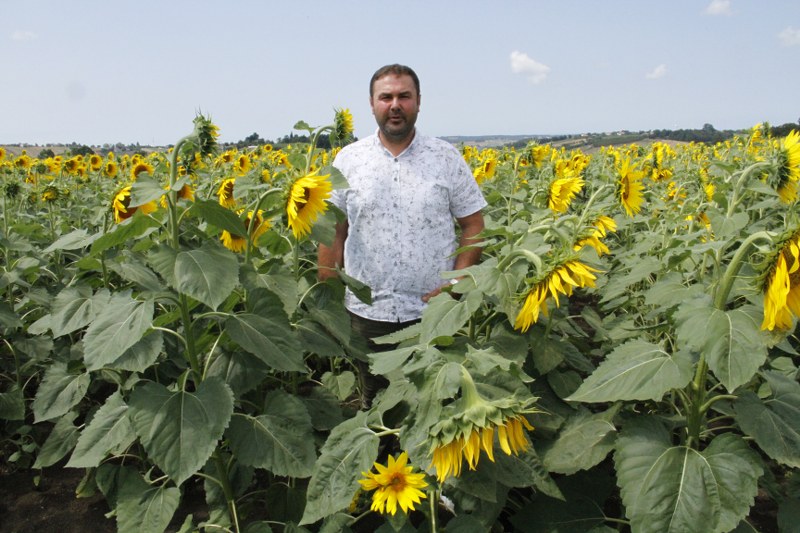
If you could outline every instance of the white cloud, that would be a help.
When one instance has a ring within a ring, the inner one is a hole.
[[[731,6],[731,0],[712,0],[710,4],[705,8],[705,13],[709,15],[732,15]]]
[[[800,29],[795,29],[791,26],[786,28],[778,34],[778,36],[783,46],[793,46],[800,45]]]
[[[645,79],[658,79],[663,77],[667,74],[667,69],[665,64],[660,64],[645,75]]]
[[[33,32],[25,30],[15,30],[11,35],[11,39],[15,41],[27,41],[36,39],[39,36]]]
[[[531,58],[525,53],[514,50],[510,56],[511,71],[518,74],[525,74],[532,83],[537,84],[545,80],[551,70],[549,66],[542,64]]]

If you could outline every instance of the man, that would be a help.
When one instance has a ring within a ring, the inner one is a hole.
[[[455,147],[439,139],[420,135],[415,126],[420,106],[420,91],[418,76],[407,66],[394,64],[385,66],[375,72],[370,82],[370,106],[378,126],[375,134],[343,148],[333,163],[348,180],[349,188],[335,191],[330,200],[346,214],[348,220],[337,225],[335,239],[331,246],[319,245],[318,276],[322,280],[335,276],[337,266],[372,288],[372,305],[366,305],[348,290],[344,302],[351,315],[353,331],[369,339],[397,331],[419,321],[427,301],[439,293],[448,282],[440,276],[443,271],[466,268],[479,260],[482,251],[478,247],[466,249],[454,257],[454,250],[478,242],[477,235],[485,228],[481,211],[486,203],[469,168]],[[369,374],[367,365],[358,361],[362,380],[362,397],[368,407],[375,393],[386,381]],[[454,219],[460,230],[460,238],[456,235]],[[370,343],[370,349],[379,350],[380,346]]]

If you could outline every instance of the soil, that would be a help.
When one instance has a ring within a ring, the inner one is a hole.
[[[34,476],[39,473],[34,471],[4,472],[0,471],[0,533],[115,533],[117,524],[114,519],[104,516],[110,511],[104,497],[99,493],[89,498],[76,498],[76,490],[84,474],[83,469],[55,468],[42,471],[37,487]]]

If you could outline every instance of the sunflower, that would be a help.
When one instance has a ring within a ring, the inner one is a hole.
[[[548,195],[548,207],[555,213],[563,213],[568,209],[571,202],[574,198],[582,189],[585,183],[581,177],[574,174],[570,171],[564,171],[564,177],[555,179],[551,184]]]
[[[599,271],[576,260],[569,260],[554,268],[539,281],[529,290],[522,307],[518,313],[515,321],[514,328],[523,332],[527,331],[532,324],[538,321],[540,311],[544,316],[548,316],[547,299],[549,295],[553,298],[557,307],[559,306],[559,293],[570,297],[574,287],[594,287],[596,277],[593,273]]]
[[[531,158],[532,162],[537,168],[541,168],[542,163],[546,160],[549,155],[551,151],[551,147],[548,145],[536,145],[531,148]]]
[[[251,158],[246,154],[240,154],[235,158],[234,169],[239,175],[243,175],[247,173],[252,167]]]
[[[59,192],[57,188],[53,186],[47,186],[43,191],[41,196],[42,202],[52,202],[56,201],[59,197]]]
[[[234,195],[234,190],[235,178],[228,178],[223,181],[219,188],[217,193],[218,195],[220,205],[227,208],[231,208],[235,206],[236,202]]]
[[[219,136],[219,127],[212,122],[210,118],[199,115],[194,119],[195,133],[197,135],[199,152],[201,158],[207,156],[213,155],[217,150],[217,139]]]
[[[119,167],[118,163],[114,160],[110,158],[105,164],[103,168],[103,173],[108,177],[112,178],[117,176],[119,172]]]
[[[533,399],[522,401],[512,395],[506,395],[494,400],[485,399],[479,392],[468,371],[461,366],[461,397],[446,406],[443,410],[441,421],[431,428],[432,454],[431,466],[435,468],[437,478],[441,483],[450,476],[459,477],[465,460],[470,470],[476,470],[482,451],[490,461],[494,462],[494,435],[497,434],[497,440],[501,450],[507,455],[517,455],[531,447],[525,436],[524,429],[533,430],[523,414],[537,412],[528,406]]]
[[[101,170],[103,163],[103,158],[96,154],[91,154],[89,161],[89,166],[91,170],[95,172]]]
[[[260,209],[253,220],[253,211],[249,211],[247,217],[244,222],[245,227],[248,232],[252,231],[251,235],[251,240],[254,246],[257,245],[258,238],[262,235],[269,229],[270,225],[268,221],[265,222],[262,217],[263,212]],[[246,249],[247,241],[247,237],[232,234],[224,229],[220,238],[224,246],[233,252],[240,253]],[[238,214],[242,214],[243,210],[240,210]],[[253,230],[250,226],[254,224]]]
[[[112,209],[114,213],[115,222],[120,223],[129,218],[136,212],[140,210],[143,214],[148,214],[156,210],[157,206],[155,200],[138,206],[130,206],[130,199],[131,187],[127,186],[122,189],[114,196],[112,204]]]
[[[764,318],[761,326],[762,330],[773,330],[777,328],[781,330],[789,330],[792,326],[792,315],[800,318],[800,232],[797,232],[784,243],[774,259],[764,286]]]
[[[2,147],[0,147],[0,161],[4,160],[4,159],[6,155],[6,150]]]
[[[413,473],[414,467],[407,464],[408,458],[405,450],[396,459],[392,456],[388,456],[387,466],[375,462],[374,467],[378,472],[361,472],[365,479],[357,480],[365,491],[375,491],[372,497],[371,509],[375,512],[396,514],[398,503],[404,512],[414,511],[414,504],[419,504],[427,495],[420,490],[429,485],[424,479],[425,473]]]
[[[778,154],[778,167],[777,174],[773,179],[773,185],[783,203],[791,203],[797,198],[798,186],[798,182],[800,179],[800,132],[793,130],[780,143]]]
[[[643,203],[643,195],[644,187],[642,183],[644,172],[637,170],[635,165],[631,163],[630,157],[626,157],[618,168],[619,178],[619,195],[621,203],[628,215],[632,217],[640,211]]]
[[[336,109],[333,129],[330,135],[332,142],[335,144],[339,143],[344,144],[352,139],[354,129],[353,124],[353,118],[349,109],[343,108],[345,109]]]
[[[327,206],[326,201],[331,195],[332,184],[329,179],[330,175],[307,175],[293,182],[290,191],[286,208],[288,223],[291,228],[296,239],[306,235],[311,231],[311,227],[321,213],[326,212]]]
[[[154,167],[150,164],[144,161],[140,161],[135,164],[131,167],[131,179],[136,180],[139,175],[143,173],[147,173],[152,175],[154,171]]]
[[[19,169],[28,169],[33,165],[33,160],[26,154],[24,153],[14,159],[14,166]]]

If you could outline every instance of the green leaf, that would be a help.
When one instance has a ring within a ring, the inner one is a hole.
[[[236,398],[240,398],[244,394],[254,388],[271,373],[270,368],[258,358],[244,357],[238,351],[234,353],[224,352],[215,357],[207,373],[207,377],[217,376],[227,383],[233,391]]]
[[[321,381],[326,388],[336,395],[339,400],[342,401],[346,400],[352,393],[354,389],[356,380],[354,372],[348,371],[344,371],[338,374],[335,374],[331,372],[325,372],[321,378]]]
[[[605,402],[621,400],[660,400],[666,392],[672,389],[682,388],[691,380],[692,362],[689,355],[684,352],[669,354],[660,346],[639,340],[634,340],[616,348],[583,383],[576,392],[565,400],[570,401],[593,402]]]
[[[244,237],[247,231],[243,221],[237,214],[230,209],[223,207],[217,202],[209,200],[196,200],[191,207],[191,211],[210,224],[222,230],[226,230],[233,235]]]
[[[36,393],[32,406],[35,423],[59,417],[65,414],[82,400],[85,395],[90,383],[90,377],[87,372],[75,373],[69,371],[66,363],[55,362],[46,371],[43,379]]]
[[[764,375],[772,391],[772,395],[763,401],[753,392],[743,391],[734,404],[737,420],[745,433],[754,439],[758,445],[768,456],[782,464],[796,468],[800,467],[800,385],[796,380],[774,372],[765,372]]]
[[[115,246],[126,244],[131,245],[130,241],[147,234],[153,231],[160,226],[159,222],[148,216],[139,216],[138,213],[122,223],[115,225],[113,229],[95,240],[91,248],[91,253],[95,255]]]
[[[606,413],[591,413],[584,408],[580,408],[576,414],[568,420],[559,433],[556,440],[547,449],[543,455],[544,464],[548,471],[563,474],[573,474],[580,470],[587,470],[600,463],[611,452],[614,447],[616,435],[616,428],[608,419]]]
[[[167,192],[160,183],[145,173],[140,173],[131,185],[130,198],[130,206],[134,207],[143,205],[153,201],[159,201]]]
[[[149,382],[136,388],[130,397],[129,408],[131,422],[151,460],[178,485],[200,470],[210,456],[228,424],[233,411],[233,399],[231,389],[219,378],[208,378],[199,385],[196,392],[172,391],[157,383]]]
[[[755,306],[747,305],[728,311],[716,309],[708,296],[689,301],[682,305],[676,314],[678,341],[699,353],[703,353],[710,368],[714,374],[725,386],[729,392],[750,381],[766,360],[768,343],[765,334],[760,328],[759,310]]]
[[[116,512],[118,533],[159,533],[165,531],[178,507],[180,500],[180,490],[176,487],[168,487],[164,485],[149,485],[138,473],[124,469],[120,474]]]
[[[256,356],[272,368],[281,371],[291,371],[306,372],[300,345],[286,318],[275,316],[266,317],[248,313],[234,315],[225,321],[225,330],[233,341],[250,353]]]
[[[134,441],[136,436],[128,416],[128,407],[125,403],[119,391],[117,391],[107,398],[105,402],[97,411],[87,426],[81,432],[74,450],[66,466],[78,468],[97,467],[110,451],[120,447],[126,447]]]
[[[420,342],[427,344],[439,337],[452,336],[464,326],[475,311],[479,308],[482,301],[482,296],[480,292],[474,291],[459,300],[454,299],[451,295],[444,293],[438,295],[431,299],[423,312],[421,327]]]
[[[163,277],[167,283],[172,287],[176,287],[175,270],[175,265],[177,257],[177,253],[172,247],[162,244],[149,251],[147,258],[149,263],[155,271]]]
[[[268,470],[277,475],[298,478],[311,477],[316,457],[310,416],[301,400],[282,391],[274,391],[267,396],[264,414],[256,417],[238,413],[233,415],[226,436],[235,455],[242,464]]]
[[[119,275],[124,279],[137,284],[146,290],[157,292],[163,290],[162,284],[152,270],[142,263],[138,255],[131,254],[128,250],[124,250],[115,257],[113,261],[107,261],[108,268]]]
[[[669,433],[657,419],[648,417],[632,420],[623,430],[618,441],[615,459],[618,481],[632,530],[647,533],[695,532],[730,531],[747,514],[758,490],[757,481],[763,471],[760,460],[743,439],[730,432],[716,437],[706,449],[701,452],[684,446],[672,446]]]
[[[366,304],[371,305],[372,303],[372,299],[371,288],[364,283],[348,275],[344,271],[338,270],[339,278],[347,288],[349,288],[358,299]]]
[[[342,411],[340,404],[336,397],[329,391],[322,387],[313,387],[309,395],[300,397],[311,417],[312,426],[319,431],[328,431],[332,429],[342,422],[343,418]]]
[[[175,289],[215,309],[223,302],[238,284],[238,260],[234,254],[212,241],[206,241],[197,249],[178,252],[175,262]]]
[[[620,270],[614,272],[614,276],[610,277],[604,288],[602,302],[608,302],[626,293],[631,285],[638,283],[642,281],[653,273],[659,271],[662,267],[661,260],[653,256],[639,256],[633,265],[627,272]]]
[[[14,385],[6,392],[0,393],[0,419],[9,420],[24,420],[25,416],[25,406],[23,393],[21,387]]]
[[[296,326],[300,341],[306,351],[324,357],[341,357],[346,355],[343,347],[337,340],[332,337],[324,327],[315,321],[307,318],[302,318],[294,325]]]
[[[84,229],[76,229],[69,233],[60,237],[44,250],[43,253],[48,254],[58,250],[72,250],[84,248],[90,246],[99,235],[88,235],[88,232]]]
[[[58,420],[45,441],[38,453],[33,468],[39,469],[49,467],[61,460],[75,445],[78,439],[78,429],[73,423],[78,413],[72,410]]]
[[[531,448],[519,456],[500,453],[495,454],[496,466],[496,477],[499,482],[509,487],[526,487],[533,486],[540,492],[552,498],[563,500],[563,496],[558,486],[545,467],[535,450]]]
[[[93,296],[91,287],[87,285],[78,285],[64,288],[53,300],[51,312],[50,328],[55,338],[75,331],[87,325],[97,316],[108,303],[110,299],[110,294],[107,290],[103,289]]]
[[[21,328],[24,324],[17,313],[5,302],[0,302],[0,325],[7,328]]]
[[[124,370],[132,372],[143,372],[154,364],[162,350],[163,346],[163,335],[161,331],[153,331],[151,330],[124,352],[116,359],[105,366],[119,370]],[[92,366],[87,368],[91,371],[101,368]]]
[[[130,291],[113,294],[110,301],[103,309],[102,314],[95,319],[88,328],[84,340],[84,359],[88,369],[98,369],[113,362],[140,340],[152,325],[154,310],[154,304],[152,300],[140,301],[132,298]]]
[[[373,431],[366,426],[367,413],[361,412],[354,417],[334,428],[323,447],[308,486],[306,507],[300,524],[311,524],[348,506],[359,486],[357,482],[362,472],[370,469],[377,456],[379,439]]]

